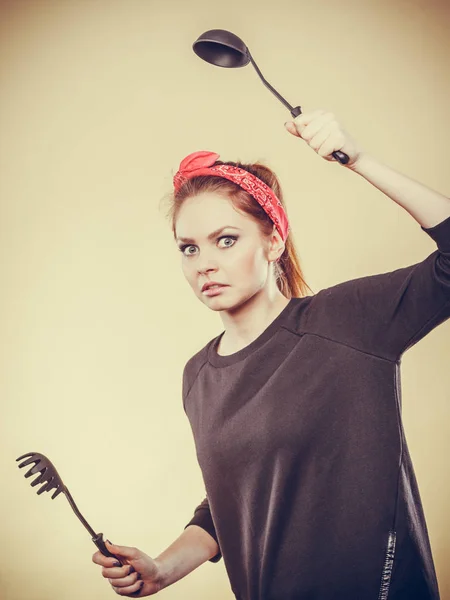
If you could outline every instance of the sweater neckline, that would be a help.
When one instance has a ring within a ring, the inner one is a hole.
[[[217,349],[224,334],[225,330],[218,336],[211,341],[208,352],[208,360],[214,367],[222,367],[231,365],[246,358],[270,339],[279,328],[284,321],[286,321],[294,305],[295,301],[300,301],[302,298],[291,298],[288,303],[278,315],[266,328],[260,335],[247,345],[238,351],[228,355],[221,355],[217,353]]]

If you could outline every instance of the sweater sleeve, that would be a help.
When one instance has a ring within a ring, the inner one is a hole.
[[[212,518],[209,506],[208,498],[206,496],[203,501],[195,508],[194,515],[191,520],[187,524],[184,529],[185,529],[190,525],[196,525],[202,528],[213,537],[214,540],[218,543],[217,535]],[[208,561],[212,562],[218,562],[222,556],[220,549],[217,554]]]
[[[387,273],[351,280],[321,291],[315,296],[308,319],[308,324],[315,333],[326,336],[366,352],[397,361],[402,354],[437,326],[450,318],[450,216],[440,223],[430,228],[420,228],[436,242],[437,250],[425,258],[422,262]]]
[[[218,543],[217,535],[213,521],[207,496],[206,495],[202,502],[195,508],[193,517],[184,528],[185,529],[190,525],[196,525],[202,528],[213,537],[214,540]],[[198,353],[189,360],[186,364],[183,371],[182,386],[183,407],[186,398],[189,393],[194,382],[204,364],[201,353]],[[222,556],[219,545],[219,552],[215,556],[210,559],[210,562],[218,562]]]

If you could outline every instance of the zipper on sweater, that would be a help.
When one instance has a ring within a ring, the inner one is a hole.
[[[388,596],[392,572],[395,551],[396,537],[396,531],[390,531],[388,538],[385,560],[382,573],[380,589],[379,593],[378,600],[387,600]]]
[[[392,527],[389,532],[385,557],[382,573],[378,600],[387,600],[390,586],[395,552],[396,540],[396,532],[395,527],[399,489],[401,469],[403,462],[403,431],[401,418],[400,397],[399,372],[400,367],[397,361],[395,368],[394,380],[395,386],[396,408],[399,428],[400,450],[400,458],[398,470],[397,489],[395,502],[394,517]]]

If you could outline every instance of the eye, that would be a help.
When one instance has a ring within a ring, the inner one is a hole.
[[[228,236],[222,236],[216,239],[218,242],[222,240],[228,241],[225,244],[225,241],[221,247],[222,249],[232,247],[235,243],[239,236],[226,235]],[[196,249],[197,246],[190,244],[186,244],[179,247],[180,252],[187,257],[191,256],[195,256],[198,252],[190,251],[190,249]]]
[[[183,245],[179,247],[180,252],[186,256],[191,256],[195,254],[192,252],[186,252],[186,250],[192,248],[197,248],[193,245]]]
[[[217,240],[227,240],[233,242],[225,244],[225,241],[223,247],[227,248],[233,246],[236,240],[237,240],[237,236],[233,236],[230,235],[226,236],[222,236]]]

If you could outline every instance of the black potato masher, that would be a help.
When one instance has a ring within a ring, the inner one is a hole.
[[[290,110],[291,115],[295,118],[302,113],[301,106],[293,107],[266,81],[250,53],[249,49],[239,37],[228,31],[220,29],[215,29],[207,31],[200,35],[193,45],[193,49],[196,54],[205,61],[217,66],[228,68],[234,68],[246,66],[250,61],[264,85]],[[340,151],[335,151],[331,154],[336,160],[342,164],[347,164],[349,160],[348,155]]]
[[[108,551],[103,538],[103,533],[96,533],[90,526],[77,507],[69,491],[61,479],[55,467],[47,457],[37,452],[30,452],[17,458],[16,461],[24,460],[18,467],[22,468],[31,464],[35,463],[33,467],[24,475],[27,478],[40,472],[40,475],[30,483],[32,487],[40,484],[44,484],[37,492],[38,495],[56,488],[52,496],[52,500],[56,498],[61,492],[64,493],[69,503],[76,515],[91,535],[92,540],[103,555],[114,558],[123,566],[123,562],[118,557]]]

